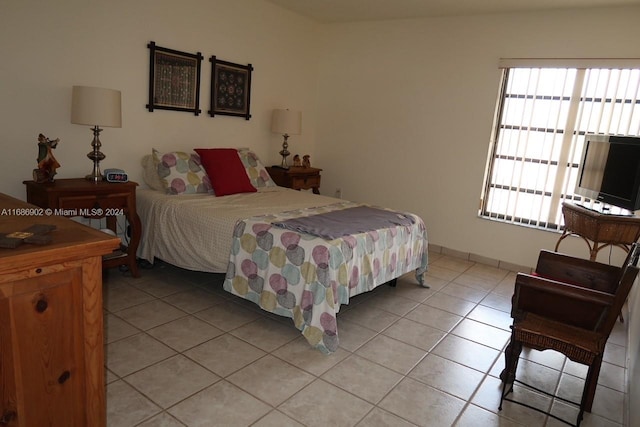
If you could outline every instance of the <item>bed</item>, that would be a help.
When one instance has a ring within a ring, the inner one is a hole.
[[[209,190],[180,194],[154,189],[139,189],[137,193],[137,209],[143,225],[143,234],[137,256],[150,262],[157,258],[184,269],[225,274],[224,289],[236,296],[250,300],[266,311],[290,318],[312,346],[325,353],[335,352],[339,344],[336,316],[342,304],[348,304],[350,297],[369,291],[412,271],[419,285],[425,286],[424,277],[427,267],[427,234],[423,220],[414,214],[389,210],[275,186],[259,161],[250,155],[242,160],[254,190],[219,196],[212,195]],[[379,214],[383,225],[369,230],[352,231],[347,236],[342,229],[337,236],[325,233],[325,238],[314,235],[317,231],[304,228],[305,224],[321,219],[338,218],[345,215],[355,215],[360,212]],[[402,219],[388,224],[384,222],[390,215]]]

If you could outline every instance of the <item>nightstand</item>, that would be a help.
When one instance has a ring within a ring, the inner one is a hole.
[[[320,173],[322,169],[310,167],[306,168],[302,167],[291,167],[288,169],[283,169],[275,166],[266,168],[269,174],[278,186],[287,187],[295,190],[308,189],[312,189],[314,194],[320,194],[319,189],[321,181],[321,177]]]
[[[27,202],[45,209],[44,214],[69,217],[79,216],[89,218],[106,218],[108,228],[116,232],[117,215],[125,215],[130,228],[130,237],[129,246],[104,257],[102,267],[107,268],[123,265],[128,266],[133,277],[140,277],[136,261],[136,253],[141,236],[141,222],[136,210],[136,188],[138,184],[130,181],[125,183],[110,183],[105,181],[95,182],[80,178],[74,179],[58,179],[53,182],[39,183],[32,181],[24,181],[27,193]]]

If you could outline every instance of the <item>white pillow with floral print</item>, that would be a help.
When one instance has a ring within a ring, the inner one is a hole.
[[[162,154],[157,150],[153,148],[153,156],[159,177],[167,193],[176,195],[185,194],[208,193],[212,194],[213,191],[210,180],[201,164],[199,155],[194,152],[173,151]]]

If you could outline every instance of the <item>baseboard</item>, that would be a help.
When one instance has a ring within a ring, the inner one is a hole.
[[[469,261],[502,269],[515,272],[525,272],[529,273],[534,270],[529,266],[523,266],[503,261],[490,258],[476,254],[463,252],[438,245],[430,244],[428,246],[429,252],[453,257]]]

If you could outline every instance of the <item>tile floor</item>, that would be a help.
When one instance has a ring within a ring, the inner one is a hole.
[[[148,426],[559,426],[565,425],[537,412],[506,402],[501,413],[497,409],[501,387],[498,376],[503,366],[502,351],[508,340],[510,300],[515,273],[441,254],[430,253],[429,289],[419,288],[411,276],[402,277],[396,288],[384,286],[356,298],[338,314],[341,349],[328,357],[309,347],[290,320],[265,313],[254,305],[222,291],[222,275],[188,272],[163,263],[142,272],[142,278],[133,279],[113,270],[105,274],[105,340],[107,396],[107,418],[109,427]],[[623,324],[618,325],[608,343],[592,414],[586,414],[582,426],[624,426],[626,335]],[[561,395],[578,399],[586,369],[555,352],[524,352],[519,367],[519,377],[551,392],[558,388]],[[573,421],[578,410],[544,396],[516,387],[515,394]]]

